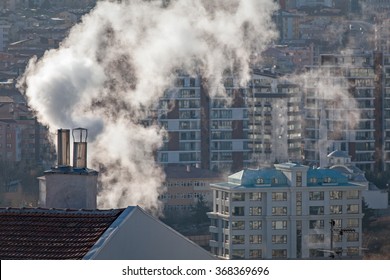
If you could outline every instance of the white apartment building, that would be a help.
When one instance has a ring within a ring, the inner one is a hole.
[[[362,242],[362,192],[366,187],[349,182],[347,177],[338,171],[327,169],[315,169],[296,163],[288,162],[280,164],[275,164],[274,168],[252,169],[245,169],[228,177],[228,181],[211,185],[213,192],[213,210],[208,215],[211,221],[210,231],[211,235],[210,245],[212,254],[224,259],[300,259],[327,258],[332,255],[338,258],[358,258],[361,254],[360,249]],[[334,220],[334,227],[330,224]]]

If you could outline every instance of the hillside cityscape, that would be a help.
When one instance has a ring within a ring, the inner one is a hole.
[[[4,216],[17,209],[106,209],[111,217],[106,227],[125,211],[133,211],[149,227],[149,214],[209,252],[212,257],[225,259],[390,259],[390,1],[368,0],[251,0],[244,4],[237,0],[193,3],[186,0],[123,1],[105,0],[2,0],[0,4],[0,206]],[[0,259],[19,258],[8,253],[0,252]],[[201,251],[196,251],[193,256],[209,258]],[[0,216],[0,232],[7,225]],[[185,250],[195,250],[183,240]],[[161,230],[159,225],[150,225],[152,229]],[[97,258],[110,258],[109,252]]]

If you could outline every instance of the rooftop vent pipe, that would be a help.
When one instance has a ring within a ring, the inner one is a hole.
[[[68,129],[58,129],[57,142],[58,148],[57,155],[58,153],[57,164],[59,167],[64,166],[70,166],[70,130]]]
[[[72,130],[72,134],[74,142],[73,151],[73,168],[87,168],[87,141],[88,133],[87,129],[83,128],[76,128]]]

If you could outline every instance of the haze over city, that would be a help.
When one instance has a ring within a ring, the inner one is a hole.
[[[390,153],[390,37],[388,33],[390,1],[229,0],[79,1],[30,1],[6,0],[0,6],[0,111],[1,207],[53,207],[49,193],[49,174],[81,174],[93,177],[94,191],[86,190],[86,199],[99,209],[114,209],[137,205],[185,235],[203,235],[208,237],[202,246],[219,258],[306,258],[338,256],[323,250],[333,249],[333,242],[350,250],[339,256],[363,258],[362,248],[387,243],[374,236],[370,228],[387,230]],[[256,229],[266,231],[265,221],[245,224],[236,216],[299,217],[308,215],[307,235],[302,238],[302,224],[288,224],[279,219],[268,225],[270,229],[290,232],[271,235],[233,232]],[[73,152],[72,140],[80,146],[87,142],[88,149],[75,151],[74,157],[87,161],[81,173],[77,166],[58,158],[62,154],[69,158]],[[303,249],[266,251],[260,244],[287,244],[292,240]],[[75,128],[85,128],[88,133],[84,140],[71,139]],[[376,247],[372,258],[388,258],[389,252]],[[333,237],[333,226],[348,234],[348,238]],[[263,188],[256,196],[259,203],[254,210],[252,188]],[[303,193],[292,189],[302,185],[308,188]],[[224,227],[234,231],[225,236],[220,233]],[[266,208],[266,199],[276,207]],[[245,249],[236,244],[252,244]],[[242,190],[241,195],[234,189],[239,186]],[[310,186],[319,188],[315,194]]]

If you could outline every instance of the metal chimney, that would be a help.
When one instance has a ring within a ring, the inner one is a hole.
[[[72,134],[74,142],[73,151],[73,168],[87,168],[87,139],[88,133],[87,129],[83,128],[76,128],[72,130]]]
[[[58,129],[57,142],[58,149],[57,152],[58,156],[57,163],[58,166],[70,166],[70,130],[68,129]]]

